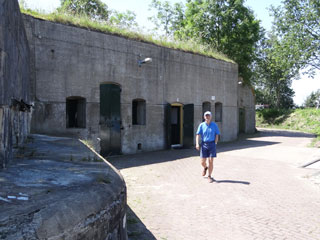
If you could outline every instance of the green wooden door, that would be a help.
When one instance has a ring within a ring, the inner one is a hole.
[[[183,115],[183,143],[184,147],[192,147],[194,144],[194,104],[186,104],[188,105],[184,105],[183,110],[184,110]]]
[[[120,97],[121,89],[119,85],[113,84],[101,84],[100,87],[100,144],[101,150],[100,152],[102,156],[107,156],[111,155],[120,154],[121,150],[121,120],[120,101]]]

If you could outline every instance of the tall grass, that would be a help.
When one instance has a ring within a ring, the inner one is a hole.
[[[157,37],[153,35],[149,34],[145,34],[135,31],[128,29],[121,28],[117,26],[109,24],[108,22],[98,21],[94,21],[85,15],[72,15],[68,13],[55,11],[55,12],[48,14],[33,10],[29,9],[26,9],[21,6],[20,9],[22,13],[33,16],[33,17],[45,20],[88,29],[91,30],[116,35],[143,42],[152,43],[156,45],[165,47],[173,49],[181,50],[187,52],[198,54],[224,61],[235,63],[225,55],[219,52],[209,45],[201,44],[197,42],[192,40],[188,41],[172,40],[164,37]]]

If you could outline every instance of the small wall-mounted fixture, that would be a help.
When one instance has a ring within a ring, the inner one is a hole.
[[[243,79],[244,78],[240,77],[238,79],[238,85],[242,85],[243,83]]]
[[[152,58],[146,58],[143,60],[141,60],[141,55],[139,55],[138,64],[140,68],[142,66],[140,65],[147,63],[151,63],[152,62]]]

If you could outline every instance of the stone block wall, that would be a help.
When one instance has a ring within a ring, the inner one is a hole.
[[[26,137],[29,131],[30,114],[29,81],[29,49],[22,18],[19,8],[18,1],[14,0],[0,0],[0,168],[6,167],[12,156],[13,147],[20,145]]]

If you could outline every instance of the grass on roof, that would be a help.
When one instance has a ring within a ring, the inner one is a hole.
[[[41,19],[79,27],[101,32],[108,33],[120,36],[139,41],[151,43],[161,46],[173,49],[181,50],[187,52],[198,54],[210,57],[228,62],[235,63],[230,58],[214,49],[208,45],[200,44],[194,41],[189,41],[169,40],[166,38],[161,38],[157,39],[151,35],[144,34],[126,29],[120,28],[116,26],[108,24],[104,22],[94,21],[86,16],[72,15],[66,13],[54,12],[49,14],[43,13],[29,9],[25,9],[21,7],[20,9],[22,13],[28,15]]]

